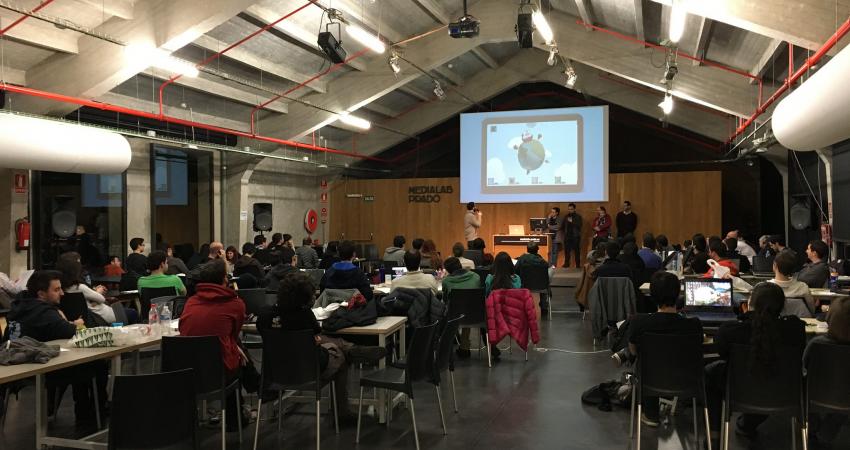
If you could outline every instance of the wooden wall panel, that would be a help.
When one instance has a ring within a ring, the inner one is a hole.
[[[454,242],[464,242],[463,221],[466,206],[459,203],[459,178],[422,178],[418,179],[345,180],[330,184],[330,203],[331,215],[329,239],[371,240],[381,251],[391,244],[393,236],[403,233],[409,242],[415,237],[432,238],[443,255],[448,254]],[[721,234],[721,172],[618,173],[609,175],[609,201],[603,204],[614,218],[623,200],[630,200],[639,219],[637,236],[647,231],[666,234],[672,243],[680,243],[699,231],[707,235]],[[565,212],[566,203],[520,203],[516,204],[478,204],[483,216],[481,235],[490,247],[492,234],[506,233],[509,224],[523,224],[527,229],[529,217],[545,217],[552,206],[558,206]],[[409,186],[451,186],[452,194],[440,194],[440,203],[412,203],[408,201]],[[582,248],[589,248],[591,220],[599,203],[577,203],[577,209],[584,219]],[[347,198],[346,194],[374,195],[374,202],[367,202],[362,198]]]

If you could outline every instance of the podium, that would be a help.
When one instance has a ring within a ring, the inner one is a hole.
[[[532,242],[538,243],[539,249],[539,253],[544,259],[548,258],[548,253],[552,235],[548,234],[522,235],[513,235],[497,234],[493,236],[493,254],[495,255],[503,251],[507,253],[514,259],[516,259],[527,252],[527,245]]]

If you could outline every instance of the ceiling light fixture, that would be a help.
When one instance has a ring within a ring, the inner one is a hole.
[[[198,68],[190,62],[173,56],[168,52],[148,45],[131,44],[125,47],[124,51],[124,55],[128,62],[138,67],[156,67],[179,75],[196,78],[199,74]]]
[[[565,86],[568,88],[573,89],[577,81],[577,74],[572,66],[570,64],[565,70],[564,74],[566,78]]]
[[[359,129],[367,130],[371,128],[371,124],[368,120],[352,115],[347,111],[346,111],[339,114],[337,118],[340,122]]]
[[[434,84],[435,86],[433,90],[434,93],[438,99],[442,101],[446,99],[446,95],[438,80],[434,80]]]
[[[350,24],[346,26],[346,30],[351,37],[378,54],[382,54],[385,52],[386,48],[385,44],[377,36],[370,33],[356,25]]]
[[[556,57],[559,51],[556,45],[552,45],[549,51],[549,55],[547,59],[547,64],[550,66],[554,66],[557,61]]]
[[[401,72],[400,59],[399,55],[394,51],[393,51],[387,63],[395,75],[399,74]]]
[[[683,4],[685,0],[672,0],[670,17],[669,18],[669,24],[668,37],[669,41],[675,44],[678,43],[682,36],[684,31],[687,13]]]
[[[672,112],[674,104],[672,95],[669,91],[665,93],[665,96],[662,102],[657,105],[662,109],[662,110],[665,115],[669,115]]]
[[[548,23],[548,22],[540,9],[538,9],[532,13],[532,20],[536,30],[540,33],[541,36],[544,40],[545,44],[549,45],[553,45],[554,35],[552,29]]]

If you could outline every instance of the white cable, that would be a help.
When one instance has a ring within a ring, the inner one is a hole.
[[[807,186],[809,191],[819,210],[821,214],[821,219],[828,217],[821,206],[820,199],[816,197],[812,188],[802,167],[799,161],[795,151],[791,150],[792,154],[793,155],[801,175]],[[818,157],[818,171],[820,162]]]
[[[586,351],[575,351],[562,349],[541,347],[535,347],[535,351],[543,353],[551,351],[554,352],[558,352],[570,354],[593,354],[609,352],[610,354],[610,350]]]

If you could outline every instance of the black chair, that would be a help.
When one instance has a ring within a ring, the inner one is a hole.
[[[445,421],[443,417],[442,405],[440,395],[441,374],[447,370],[449,374],[449,380],[452,392],[454,412],[458,412],[454,379],[454,360],[456,340],[455,339],[464,316],[462,314],[452,319],[446,320],[444,326],[437,342],[436,347],[433,371],[432,380],[436,387],[437,394],[444,434],[446,434],[446,430]]]
[[[484,268],[476,267],[476,268],[472,270],[479,276],[480,282],[480,286],[483,287],[485,286],[485,282],[488,275],[492,273],[490,268]]]
[[[670,398],[675,397],[693,399],[694,436],[698,443],[698,429],[697,400],[702,400],[706,432],[706,438],[709,450],[711,450],[709,420],[704,380],[703,335],[685,335],[646,333],[639,338],[636,374],[637,383],[632,392],[632,405],[631,424],[637,423],[635,449],[640,450],[641,422],[640,418],[642,413],[641,401],[643,396]],[[634,424],[629,428],[634,431]]]
[[[722,410],[723,424],[723,448],[728,450],[729,424],[732,412],[769,415],[774,414],[791,415],[792,435],[792,443],[795,443],[794,434],[797,429],[797,419],[802,424],[801,433],[804,450],[807,448],[807,431],[804,419],[804,407],[802,377],[802,349],[798,347],[781,346],[776,349],[776,358],[772,367],[767,369],[757,364],[751,368],[749,363],[750,353],[750,345],[733,344],[727,368],[726,392]]]
[[[197,450],[199,446],[197,435],[197,409],[193,382],[195,377],[191,369],[149,375],[119,376],[114,377],[113,398],[109,427],[108,442],[108,449],[192,449]],[[140,425],[139,418],[148,418],[156,429],[151,429],[149,425]]]
[[[483,265],[483,251],[479,250],[464,250],[463,254],[462,256],[473,261],[476,267]]]
[[[459,328],[463,329],[466,328],[479,330],[479,343],[482,338],[486,341],[486,345],[488,362],[488,367],[492,367],[489,338],[481,335],[481,330],[487,328],[487,321],[486,308],[484,294],[484,288],[477,289],[452,289],[447,298],[448,308],[446,318],[450,320],[462,316],[463,318],[459,324]],[[480,345],[478,345],[480,355]]]
[[[86,319],[88,312],[88,306],[83,293],[81,292],[74,292],[72,293],[65,293],[61,298],[59,306],[60,309],[67,319],[71,321],[81,318]]]
[[[521,279],[522,287],[527,289],[531,292],[547,296],[548,314],[549,320],[552,320],[552,310],[551,306],[552,294],[549,276],[549,268],[544,266],[532,266],[523,269]]]
[[[405,369],[390,367],[379,370],[361,378],[358,412],[358,420],[356,438],[356,443],[359,443],[362,413],[363,392],[365,387],[370,387],[389,390],[403,393],[407,395],[410,403],[410,409],[417,450],[420,449],[415,415],[414,394],[412,386],[413,382],[426,379],[430,376],[434,361],[434,337],[439,323],[435,323],[414,329],[410,344],[406,356]]]
[[[303,271],[310,276],[312,282],[315,289],[319,289],[321,281],[324,275],[325,271],[324,269],[306,269]]]
[[[400,267],[404,265],[399,263],[398,261],[387,260],[383,260],[382,263],[383,267],[387,273],[392,273],[388,271],[391,271],[393,267]]]
[[[824,342],[815,342],[810,345],[807,353],[806,370],[806,416],[805,429],[808,430],[809,416],[812,412],[850,416],[850,383],[846,382],[850,379],[850,346]]]
[[[242,289],[238,290],[238,296],[244,301],[246,308],[246,314],[251,315],[258,315],[262,309],[269,305],[266,295],[266,290],[262,288],[257,289]]]
[[[140,323],[147,323],[152,299],[160,297],[175,296],[178,294],[175,288],[171,287],[165,287],[161,288],[144,288],[139,290],[140,309],[139,314]]]
[[[316,407],[316,449],[320,448],[321,435],[320,431],[321,393],[323,386],[331,384],[331,396],[334,413],[334,421],[337,435],[339,434],[335,385],[333,381],[321,381],[320,359],[322,350],[316,344],[313,330],[291,331],[283,331],[279,329],[260,330],[263,341],[263,349],[260,393],[271,391],[278,393],[278,430],[280,430],[283,407],[282,393],[286,390],[311,390],[315,391]],[[258,405],[253,449],[257,449],[262,398],[260,394]]]
[[[783,316],[788,316],[792,315],[801,318],[811,318],[815,317],[814,312],[809,307],[804,298],[796,297],[786,297],[784,306],[780,314]]]
[[[193,384],[197,400],[218,399],[221,403],[221,428],[222,448],[226,448],[226,420],[227,396],[230,392],[235,391],[237,407],[241,404],[240,400],[241,388],[239,379],[228,380],[221,353],[221,345],[217,336],[163,336],[161,347],[161,371],[166,372],[187,369],[194,369]],[[241,411],[237,409],[236,414],[240,444],[242,440]],[[156,398],[166,398],[157,396]]]

